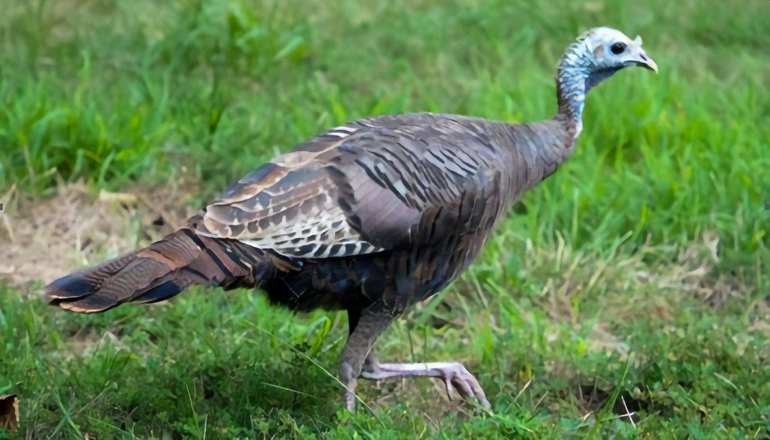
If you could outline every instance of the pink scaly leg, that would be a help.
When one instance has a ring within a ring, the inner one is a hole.
[[[374,380],[379,380],[400,377],[414,376],[440,378],[445,384],[449,397],[454,398],[458,391],[465,397],[475,397],[484,408],[488,410],[492,407],[477,379],[459,362],[406,363],[379,363],[375,356],[370,355],[363,366],[361,377]]]

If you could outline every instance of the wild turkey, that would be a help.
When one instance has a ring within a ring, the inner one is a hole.
[[[443,379],[451,396],[456,390],[466,396],[474,396],[487,409],[490,404],[476,379],[460,363],[380,364],[371,351],[376,338],[411,304],[427,299],[459,276],[470,264],[499,220],[521,195],[550,175],[571,155],[582,125],[585,92],[626,66],[641,66],[657,72],[657,65],[644,53],[640,36],[633,41],[614,29],[598,28],[586,32],[567,51],[559,65],[557,83],[559,111],[553,119],[539,123],[515,125],[460,116],[423,113],[362,119],[333,129],[297,146],[293,152],[277,157],[247,175],[185,227],[146,248],[57,280],[46,287],[52,305],[76,312],[101,312],[129,301],[151,303],[169,299],[191,285],[262,288],[272,300],[299,311],[321,308],[348,310],[350,336],[341,354],[339,377],[344,386],[347,408],[354,409],[357,378],[380,379],[401,376],[429,376]]]

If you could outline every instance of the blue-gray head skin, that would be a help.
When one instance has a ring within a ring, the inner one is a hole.
[[[633,41],[618,30],[603,27],[589,30],[579,37],[576,43],[570,46],[561,61],[559,66],[557,84],[559,98],[559,114],[563,117],[568,117],[567,121],[574,127],[574,140],[582,129],[582,114],[584,106],[586,92],[625,67],[638,66],[657,72],[658,68],[655,62],[647,56],[642,47],[642,39],[638,36]]]

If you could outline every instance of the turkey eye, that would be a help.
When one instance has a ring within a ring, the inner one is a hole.
[[[622,53],[625,49],[626,48],[626,44],[621,42],[618,42],[613,44],[610,49],[612,53],[617,55],[618,54]]]

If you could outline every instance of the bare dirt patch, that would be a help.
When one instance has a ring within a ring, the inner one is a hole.
[[[127,252],[155,240],[185,224],[187,218],[197,211],[185,204],[198,189],[193,183],[145,188],[135,185],[120,193],[101,192],[95,193],[81,181],[61,187],[55,197],[44,199],[34,198],[20,193],[13,188],[0,196],[4,209],[0,214],[0,281],[27,291],[37,281],[48,283],[80,267],[91,265]]]

